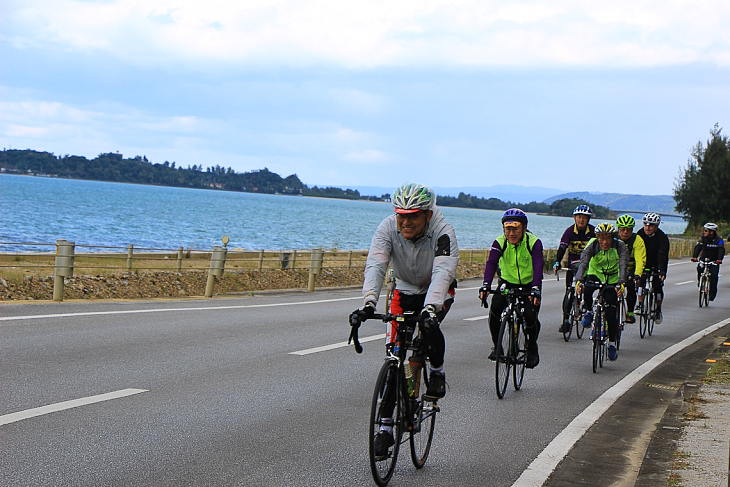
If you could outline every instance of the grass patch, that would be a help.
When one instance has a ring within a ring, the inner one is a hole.
[[[706,384],[730,384],[730,354],[727,353],[722,355],[720,359],[708,370],[706,377],[702,379],[702,382]]]

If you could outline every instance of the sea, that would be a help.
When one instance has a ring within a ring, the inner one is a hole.
[[[367,250],[377,225],[393,211],[391,203],[233,192],[4,174],[0,174],[0,252],[52,252],[57,238],[76,243],[76,252],[97,252],[133,244],[135,249],[173,249],[210,250],[221,243],[224,236],[229,238],[228,249],[261,250],[329,249],[346,250]],[[488,249],[501,231],[500,219],[502,211],[441,207],[446,220],[453,225],[460,249]],[[542,239],[545,248],[556,248],[563,232],[573,222],[572,218],[529,214],[529,230]],[[661,227],[667,234],[682,234],[686,225],[681,219],[663,219]]]

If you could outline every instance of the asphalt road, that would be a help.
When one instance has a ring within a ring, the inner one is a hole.
[[[360,304],[358,289],[281,293],[223,299],[140,302],[9,303],[0,307],[0,367],[3,392],[0,396],[0,472],[3,485],[188,485],[325,486],[372,485],[367,454],[368,417],[373,385],[383,358],[384,323],[370,321],[361,326],[361,338],[373,336],[360,356],[344,344],[349,333],[347,314]],[[590,344],[586,337],[566,343],[557,331],[564,283],[546,275],[541,315],[540,366],[527,371],[522,391],[509,390],[502,401],[495,396],[493,364],[485,359],[491,345],[485,315],[476,297],[477,280],[460,282],[454,307],[442,326],[447,340],[446,367],[449,392],[442,401],[431,455],[423,470],[414,469],[404,449],[390,485],[510,486],[557,435],[597,398],[646,361],[676,343],[730,316],[730,291],[725,277],[721,277],[718,298],[706,309],[698,309],[694,267],[688,260],[671,262],[666,288],[665,319],[652,336],[640,340],[637,325],[624,332],[619,359],[592,374]],[[124,390],[115,398],[94,396]],[[86,398],[89,404],[64,403]],[[48,406],[57,411],[35,409]]]

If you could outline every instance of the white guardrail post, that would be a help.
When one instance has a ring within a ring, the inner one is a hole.
[[[66,241],[65,239],[58,239],[56,245],[56,252],[54,277],[53,300],[59,302],[63,301],[64,287],[64,277],[73,277],[74,255],[75,243]]]

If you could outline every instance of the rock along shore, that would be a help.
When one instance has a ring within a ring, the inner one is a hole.
[[[197,297],[204,296],[208,272],[202,271],[168,272],[131,272],[107,275],[87,276],[77,276],[65,279],[64,299],[140,299]],[[293,289],[306,289],[308,285],[308,272],[304,270],[289,270],[265,269],[263,270],[240,270],[226,271],[223,278],[217,279],[214,291],[216,295],[246,294],[259,291]],[[31,300],[53,300],[54,276],[45,277],[27,276],[19,285],[0,278],[0,301]],[[316,277],[315,288],[325,288],[362,285],[364,267],[352,268],[326,268]],[[484,263],[460,264],[457,270],[457,279],[481,276],[484,269]]]

